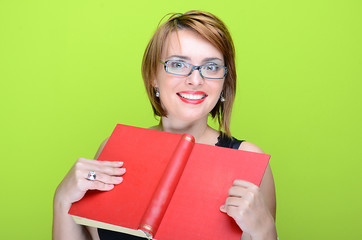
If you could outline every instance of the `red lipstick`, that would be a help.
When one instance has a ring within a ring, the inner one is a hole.
[[[206,98],[208,96],[205,92],[199,91],[181,91],[183,92],[178,92],[177,94],[180,99],[181,100],[186,103],[191,104],[199,104],[203,102]]]

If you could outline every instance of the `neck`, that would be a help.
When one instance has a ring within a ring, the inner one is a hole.
[[[175,133],[182,134],[186,134],[184,133],[190,134],[195,137],[195,141],[199,143],[211,144],[209,142],[214,140],[215,136],[218,136],[218,132],[213,129],[207,125],[207,118],[198,120],[199,121],[193,122],[189,122],[177,121],[169,119],[166,117],[162,117],[162,118],[157,128],[162,131]]]

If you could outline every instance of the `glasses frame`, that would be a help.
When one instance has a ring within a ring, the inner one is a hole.
[[[178,76],[182,76],[186,77],[191,75],[192,74],[194,70],[198,70],[199,73],[202,78],[211,79],[223,79],[226,77],[228,70],[226,66],[221,65],[217,65],[215,66],[222,67],[226,70],[225,71],[224,76],[219,78],[215,78],[207,77],[203,76],[202,71],[201,73],[201,68],[208,65],[206,65],[196,66],[192,64],[186,62],[182,62],[192,67],[190,73],[186,74],[178,74],[172,73],[168,71],[168,62],[178,62],[175,60],[168,60],[164,62],[162,60],[160,61],[164,66],[164,68],[167,73]]]

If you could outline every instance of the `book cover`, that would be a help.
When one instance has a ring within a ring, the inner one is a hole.
[[[223,213],[219,209],[227,197],[229,189],[235,179],[244,179],[259,186],[269,159],[269,155],[225,148],[196,143],[188,146],[190,151],[182,171],[177,180],[167,204],[162,211],[162,216],[154,230],[144,229],[152,234],[154,238],[159,240],[198,239],[240,239],[242,232],[232,218]],[[89,191],[82,200],[73,204],[69,212],[78,223],[136,235],[146,237],[144,233],[138,230],[142,224],[145,213],[150,210],[150,204],[162,178],[170,161],[177,150],[177,146],[182,142],[184,135],[134,127],[118,124],[112,134],[98,159],[110,161],[123,161],[127,170],[122,183],[109,192]]]

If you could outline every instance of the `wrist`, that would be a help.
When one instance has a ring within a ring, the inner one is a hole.
[[[274,218],[271,216],[266,219],[266,221],[261,226],[261,227],[260,231],[259,231],[254,234],[252,234],[252,240],[275,240],[278,238],[277,235],[275,223]]]
[[[72,204],[68,202],[64,201],[61,201],[54,198],[53,203],[53,208],[54,212],[59,212],[59,213],[61,212],[68,213],[69,209],[70,209]]]
[[[67,198],[62,197],[62,195],[57,189],[54,196],[53,201],[53,206],[54,210],[59,209],[59,210],[68,212],[72,204],[71,202],[66,199]]]

